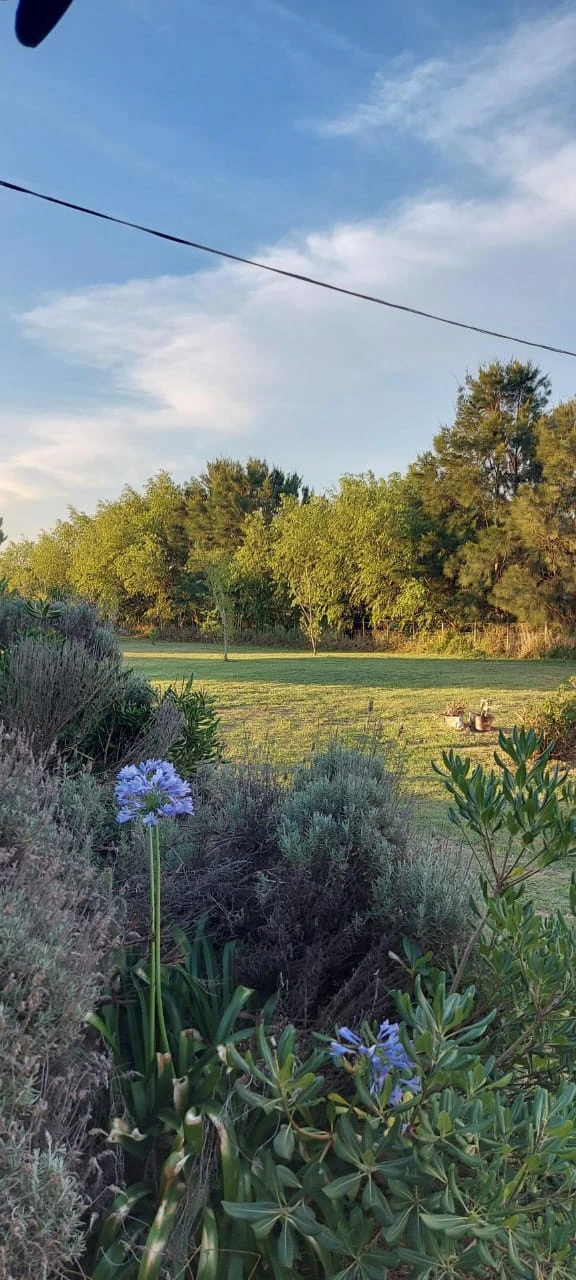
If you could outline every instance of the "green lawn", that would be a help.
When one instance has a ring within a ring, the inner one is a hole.
[[[128,641],[124,653],[129,664],[160,685],[194,675],[195,681],[216,696],[228,755],[233,759],[265,754],[280,765],[292,765],[335,736],[354,743],[376,732],[403,745],[408,783],[417,800],[420,821],[441,831],[446,827],[446,805],[443,788],[430,767],[431,760],[439,760],[442,750],[452,747],[489,763],[499,727],[508,728],[520,719],[525,704],[537,693],[554,688],[572,673],[564,662],[403,657],[375,654],[319,654],[237,649],[226,664],[217,650],[205,646]],[[492,701],[495,718],[495,732],[484,735],[448,731],[441,714],[447,703],[455,698],[464,702],[468,710],[475,710],[484,697]],[[539,885],[539,895],[544,905],[564,902],[569,871],[560,870]]]

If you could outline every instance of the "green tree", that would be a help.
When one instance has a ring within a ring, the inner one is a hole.
[[[325,548],[332,581],[332,601],[328,619],[334,624],[338,616],[350,625],[367,624],[376,627],[390,618],[414,619],[428,608],[428,590],[425,578],[419,576],[419,544],[424,527],[419,500],[410,481],[395,473],[387,479],[376,479],[371,472],[364,475],[343,477],[331,504],[329,519],[331,531]]]
[[[127,486],[118,500],[99,503],[94,518],[72,516],[81,521],[81,532],[72,558],[71,581],[75,593],[97,603],[107,613],[124,621],[168,622],[174,619],[183,582],[186,577],[187,541],[185,531],[185,508],[182,490],[165,472],[148,481],[143,494]]]
[[[487,526],[492,523],[500,502],[514,496],[521,484],[535,484],[540,479],[541,469],[537,457],[537,425],[546,407],[550,393],[550,380],[531,364],[512,360],[505,365],[498,361],[481,367],[476,377],[468,375],[459,391],[454,425],[443,429],[435,438],[434,446],[443,485],[472,512],[476,521]]]
[[[8,588],[18,594],[26,597],[40,594],[41,589],[34,574],[32,563],[35,543],[30,539],[22,539],[17,542],[10,542],[0,553],[0,576],[7,581]]]
[[[214,549],[204,553],[202,565],[209,593],[214,605],[219,621],[222,635],[224,660],[228,662],[229,652],[229,644],[234,625],[234,603],[232,591],[234,568],[233,558],[230,552]]]
[[[82,513],[71,511],[67,521],[59,520],[51,531],[42,531],[35,543],[32,558],[32,568],[40,587],[41,594],[49,597],[55,595],[67,596],[73,592],[73,582],[72,569],[76,552],[80,539],[90,519]]]
[[[298,496],[301,488],[301,478],[295,474],[289,475],[259,459],[250,458],[245,465],[227,458],[210,461],[200,477],[191,479],[186,489],[187,524],[192,558],[206,550],[221,549],[233,550],[241,544],[243,524],[247,516],[259,509],[269,522],[280,504],[283,495]]]
[[[468,374],[458,394],[455,422],[435,436],[433,449],[422,455],[409,470],[429,525],[421,543],[422,566],[435,581],[436,593],[448,612],[475,615],[487,611],[488,599],[504,568],[500,556],[494,556],[495,542],[492,531],[506,527],[511,501],[524,486],[535,487],[543,474],[538,456],[538,427],[550,395],[550,380],[531,364],[512,360],[505,364],[495,362],[481,367],[476,377]]]
[[[314,654],[321,634],[323,620],[327,615],[333,602],[333,585],[331,575],[327,572],[330,504],[326,498],[312,497],[302,505],[295,497],[286,497],[283,501],[279,512],[274,519],[275,533],[272,549],[272,561],[277,582],[286,585],[292,602],[300,612],[302,628],[309,640]]]
[[[293,622],[294,611],[285,584],[275,579],[273,561],[273,546],[276,533],[274,522],[269,522],[264,511],[259,509],[246,517],[242,532],[242,541],[234,556],[234,570],[233,589],[238,618],[248,626],[260,631],[278,624],[285,625]]]
[[[558,405],[539,422],[537,432],[537,460],[541,476],[540,482],[535,488],[522,487],[511,504],[506,530],[499,549],[501,569],[492,590],[492,599],[495,605],[517,619],[539,624],[572,619],[576,611],[576,399]]]

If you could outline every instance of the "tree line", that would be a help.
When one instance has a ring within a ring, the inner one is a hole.
[[[444,623],[527,621],[535,625],[569,624],[576,613],[576,399],[551,406],[551,380],[531,363],[493,362],[466,376],[458,394],[453,422],[434,436],[433,445],[401,474],[378,478],[371,473],[343,476],[336,488],[322,495],[311,492],[297,473],[289,474],[256,458],[244,464],[224,457],[209,463],[202,475],[179,485],[164,471],[150,479],[141,493],[128,486],[116,500],[100,502],[92,516],[75,509],[36,539],[7,544],[0,553],[0,575],[11,589],[33,597],[78,596],[90,599],[122,627],[155,626],[263,633],[272,628],[301,627],[314,648],[324,627],[347,634],[392,624],[431,627]]]

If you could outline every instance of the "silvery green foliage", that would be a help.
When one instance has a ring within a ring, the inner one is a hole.
[[[7,1280],[57,1280],[65,1275],[65,1268],[82,1252],[83,1236],[81,1229],[82,1200],[76,1180],[68,1170],[65,1150],[60,1149],[30,1150],[24,1129],[13,1129],[8,1141],[0,1136],[0,1275]]]
[[[387,868],[391,858],[407,849],[410,838],[410,825],[408,807],[399,787],[397,774],[388,769],[383,758],[372,752],[364,753],[335,744],[313,758],[311,762],[296,772],[291,789],[284,802],[278,832],[279,846],[283,855],[306,871],[323,859],[328,870],[336,876],[345,872],[357,851],[361,850],[367,872],[369,864],[376,876]]]
[[[8,729],[22,734],[38,754],[46,753],[57,743],[70,754],[81,746],[97,726],[114,697],[120,695],[125,678],[117,659],[96,657],[82,645],[68,640],[56,641],[48,637],[24,636],[2,653],[0,661],[0,718]]]
[[[82,1021],[99,990],[99,968],[108,935],[108,905],[103,887],[91,866],[91,841],[84,825],[73,826],[83,797],[73,798],[73,780],[66,779],[61,799],[62,778],[47,774],[21,742],[0,731],[0,1275],[19,1280],[62,1274],[65,1266],[78,1251],[83,1189],[91,1164],[86,1135],[93,1122],[91,1109],[107,1082],[107,1065],[103,1055],[86,1046]]]
[[[329,1032],[336,1023],[367,1014],[384,1015],[382,1001],[401,978],[401,971],[388,953],[400,950],[403,936],[449,961],[468,936],[470,884],[467,866],[456,851],[422,835],[412,824],[399,769],[385,757],[335,744],[291,776],[281,776],[268,766],[216,764],[199,768],[194,785],[195,816],[163,827],[163,900],[166,919],[191,932],[199,919],[208,914],[211,934],[217,943],[237,940],[239,976],[265,999],[279,991],[282,1016]],[[143,936],[147,928],[146,847],[137,830],[121,846],[117,870],[133,923]]]
[[[400,948],[403,935],[446,958],[462,940],[467,930],[469,886],[466,871],[457,854],[452,856],[449,875],[443,875],[446,854],[436,848],[433,852],[416,832],[397,762],[374,752],[362,752],[335,744],[298,771],[281,804],[277,828],[279,857],[273,867],[258,878],[256,891],[262,914],[261,940],[282,960],[278,965],[278,980],[287,984],[286,1007],[290,1016],[300,1023],[305,1019],[327,1031],[337,1021],[349,1022],[353,1012],[378,1016],[383,995],[401,976],[390,959],[390,952]]]
[[[67,602],[65,606],[49,612],[44,618],[38,608],[32,616],[25,600],[14,593],[5,596],[0,593],[0,649],[8,647],[24,634],[32,632],[39,637],[57,637],[81,644],[95,657],[121,659],[121,650],[111,625],[103,621],[94,605],[85,601]]]
[[[184,709],[174,696],[166,697],[124,666],[122,653],[110,626],[100,620],[97,609],[84,602],[0,600],[0,720],[10,729],[23,735],[38,756],[56,748],[60,757],[83,769],[88,762],[98,773],[114,773],[121,765],[153,755],[166,756],[172,746],[193,735],[193,728],[187,727]],[[203,744],[196,744],[198,758]]]

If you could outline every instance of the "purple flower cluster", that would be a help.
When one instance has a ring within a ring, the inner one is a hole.
[[[141,816],[145,827],[156,826],[162,816],[173,817],[194,812],[189,783],[180,778],[171,762],[150,759],[138,765],[126,765],[118,774],[115,790],[115,796],[119,809],[116,820],[123,824]]]
[[[329,1050],[335,1062],[343,1058],[367,1061],[370,1075],[370,1092],[374,1095],[382,1093],[387,1077],[393,1072],[399,1072],[402,1078],[401,1082],[394,1086],[390,1098],[390,1104],[394,1106],[401,1102],[405,1091],[415,1093],[420,1091],[420,1080],[414,1073],[414,1066],[399,1037],[399,1026],[386,1020],[381,1024],[374,1044],[366,1045],[358,1034],[345,1027],[339,1027],[338,1032],[339,1039],[332,1042]]]

